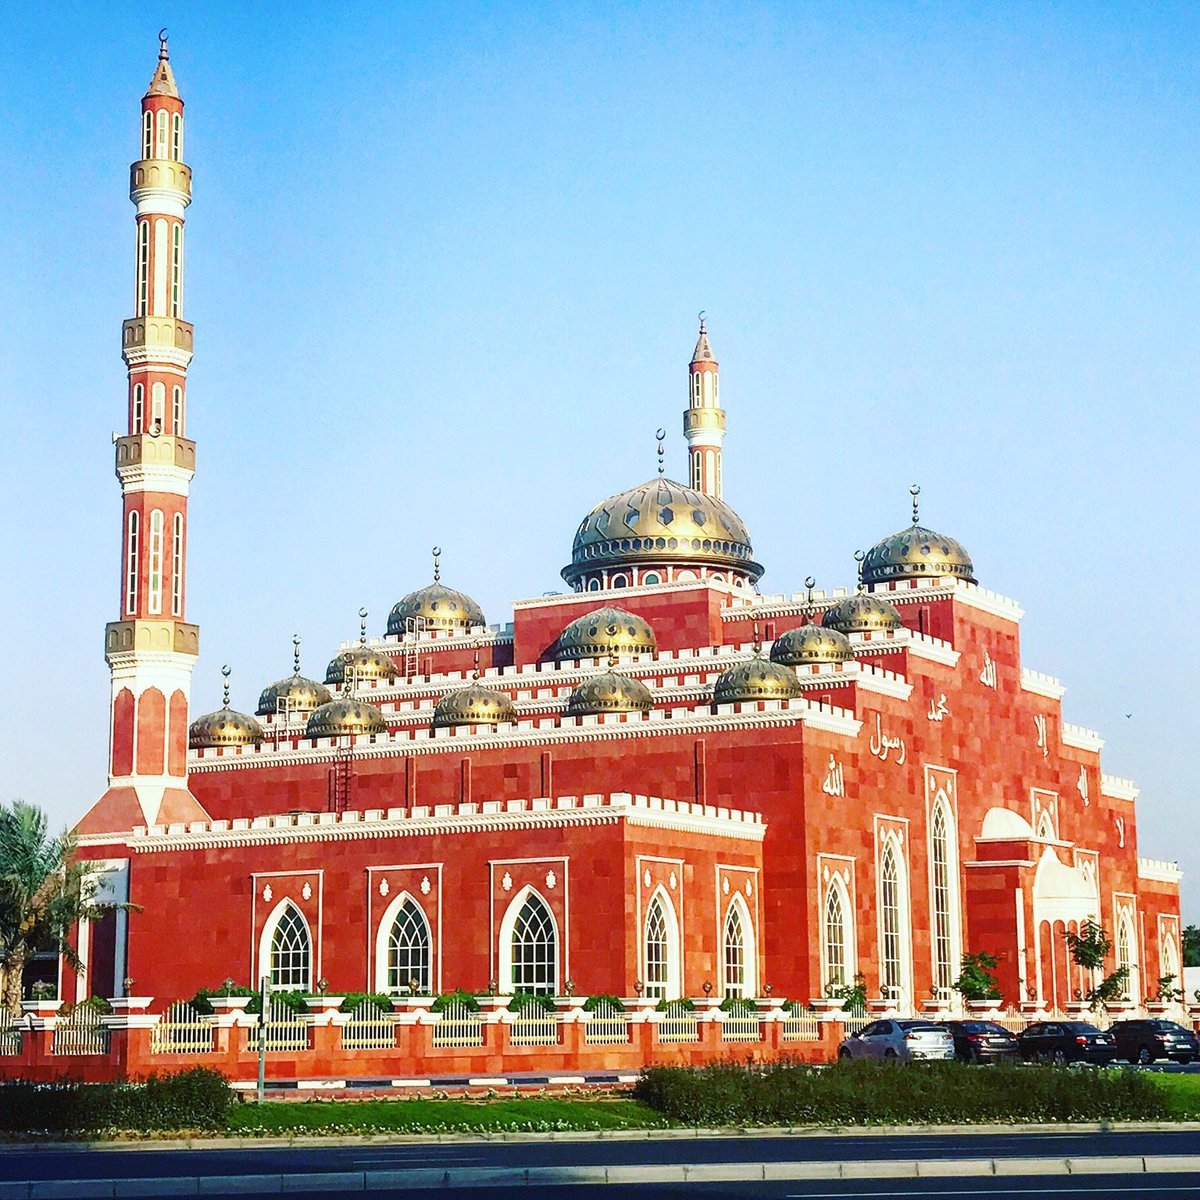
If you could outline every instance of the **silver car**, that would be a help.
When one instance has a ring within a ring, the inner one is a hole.
[[[884,1019],[869,1024],[860,1031],[844,1039],[838,1049],[838,1059],[876,1059],[894,1061],[954,1060],[955,1056],[953,1037],[944,1026],[920,1019]]]

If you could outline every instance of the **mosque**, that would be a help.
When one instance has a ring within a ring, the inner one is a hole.
[[[1099,735],[1063,721],[1063,684],[1022,664],[1019,604],[981,585],[967,548],[922,523],[914,487],[911,522],[859,557],[856,587],[765,596],[750,533],[722,492],[725,427],[718,362],[703,320],[686,373],[686,482],[664,473],[613,493],[581,516],[562,576],[569,590],[514,601],[510,620],[491,623],[470,595],[444,582],[436,549],[430,581],[397,598],[384,627],[336,650],[319,680],[303,673],[298,640],[290,673],[262,688],[253,715],[230,706],[195,717],[188,696],[200,633],[187,614],[188,495],[196,450],[186,431],[193,327],[184,320],[184,220],[193,178],[184,160],[184,111],[165,43],[140,111],[140,156],[130,169],[135,218],[135,312],[123,325],[128,432],[114,443],[123,504],[118,613],[104,633],[112,684],[108,787],[76,828],[107,895],[136,905],[80,929],[81,972],[63,968],[64,992],[122,997],[128,986],[166,1003],[226,979],[287,989],[434,994],[455,990],[637,997],[784,996],[819,1005],[859,979],[874,1011],[951,1012],[963,954],[990,952],[1005,1005],[1065,1011],[1093,982],[1067,958],[1064,934],[1096,920],[1113,936],[1113,966],[1129,967],[1128,1005],[1154,997],[1161,976],[1180,976],[1179,871],[1138,856],[1137,787],[1102,772]]]

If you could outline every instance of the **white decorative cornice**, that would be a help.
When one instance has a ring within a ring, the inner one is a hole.
[[[190,482],[194,475],[194,469],[163,463],[134,463],[117,466],[116,471],[124,493],[158,492],[188,497]]]
[[[957,600],[972,608],[1019,623],[1025,612],[1016,601],[999,593],[959,580],[950,579],[945,582],[944,588],[952,593]]]
[[[913,630],[908,630],[908,650],[913,656],[951,667],[957,666],[961,655],[950,643]]]
[[[691,736],[740,729],[744,730],[804,726],[849,737],[857,736],[861,723],[849,711],[797,699],[723,706],[715,713],[708,709],[656,709],[646,714],[606,714],[518,722],[497,727],[419,728],[370,737],[361,735],[350,739],[318,739],[318,746],[303,738],[301,748],[269,745],[196,751],[189,759],[190,773],[335,762],[350,752],[357,761],[440,754],[469,748],[483,750],[680,735]]]
[[[1095,731],[1079,726],[1067,723],[1062,723],[1060,731],[1060,740],[1062,744],[1090,752],[1099,753],[1104,744],[1104,739]]]
[[[459,834],[615,824],[623,820],[637,826],[761,842],[767,828],[760,813],[626,793],[615,793],[426,806],[403,809],[288,814],[134,829],[124,841],[135,852],[206,850],[236,846],[252,846]]]
[[[1107,798],[1132,802],[1136,801],[1141,791],[1132,780],[1103,773],[1100,778],[1100,787],[1101,795]]]
[[[1021,686],[1023,690],[1035,694],[1054,700],[1060,700],[1067,688],[1056,677],[1026,668],[1021,669]]]
[[[674,594],[691,591],[703,591],[714,592],[724,597],[741,598],[748,604],[755,598],[752,592],[729,583],[708,579],[703,580],[675,581],[616,589],[610,588],[597,591],[575,591],[556,593],[514,601],[513,611],[559,607],[578,604],[582,602],[593,604],[597,608],[614,603],[619,606],[620,599],[632,596]]]
[[[1162,882],[1177,885],[1182,881],[1183,874],[1176,862],[1139,857],[1137,861],[1138,865],[1138,878],[1150,881]]]

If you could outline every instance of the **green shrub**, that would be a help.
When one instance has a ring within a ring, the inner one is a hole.
[[[0,1085],[0,1130],[7,1132],[96,1132],[110,1129],[145,1131],[195,1129],[224,1130],[235,1096],[222,1075],[207,1069],[199,1068],[171,1075],[151,1075],[142,1081],[93,1084],[63,1081],[51,1084],[17,1082]]]
[[[352,1013],[358,1008],[365,1003],[372,1005],[381,1011],[388,1012],[392,1011],[392,998],[386,993],[377,993],[351,992],[346,995],[340,1007],[340,1011],[344,1013]]]
[[[211,1015],[214,1011],[211,1002],[211,997],[252,997],[252,1002],[245,1011],[255,1012],[259,1010],[259,995],[255,989],[235,984],[230,980],[226,980],[218,988],[199,988],[189,1002],[196,1010],[205,1015]]]
[[[661,999],[656,1005],[656,1011],[677,1013],[696,1012],[696,1007],[694,1001],[687,997],[683,997],[671,1000]]]
[[[453,1002],[457,1002],[464,1006],[468,1011],[476,1012],[480,1011],[480,1005],[475,995],[462,989],[456,989],[450,992],[439,994],[431,1005],[431,1010],[435,1012],[441,1012]]]
[[[1162,1092],[1140,1073],[1038,1068],[1004,1064],[983,1070],[955,1063],[900,1065],[854,1062],[819,1068],[786,1061],[762,1066],[726,1062],[698,1068],[654,1067],[644,1070],[633,1096],[667,1117],[692,1125],[769,1124],[969,1123],[995,1121],[1034,1122],[1164,1119],[1168,1105]]]
[[[728,996],[719,1004],[720,1011],[736,1015],[756,1015],[759,1009],[754,1001],[742,997]]]
[[[510,1012],[520,1013],[532,1010],[536,1013],[552,1013],[556,1011],[556,1006],[552,997],[528,992],[518,991],[510,999],[507,1006]]]
[[[622,999],[614,995],[601,993],[588,996],[583,1005],[584,1011],[593,1012],[603,1004],[608,1004],[614,1012],[622,1012],[626,1010]]]

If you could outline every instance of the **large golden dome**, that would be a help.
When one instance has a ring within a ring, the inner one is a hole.
[[[718,677],[714,690],[714,705],[761,700],[774,700],[794,698],[803,694],[799,679],[790,667],[764,659],[756,654],[753,658],[730,667]]]
[[[360,683],[378,680],[394,681],[398,674],[398,669],[393,659],[381,651],[360,643],[351,649],[339,653],[328,665],[325,680],[326,684],[341,684],[345,682],[347,666],[351,669],[355,682]]]
[[[771,661],[789,666],[825,664],[843,662],[853,659],[853,650],[847,636],[835,628],[812,624],[807,624],[786,632],[773,642],[770,653]]]
[[[222,709],[197,717],[189,726],[189,747],[193,749],[250,745],[258,745],[263,741],[264,735],[260,724],[253,716],[230,709],[227,703]]]
[[[590,715],[613,712],[647,712],[654,706],[650,689],[640,680],[618,674],[611,669],[585,680],[574,689],[567,703],[566,716]]]
[[[862,580],[869,585],[901,579],[953,576],[974,583],[973,564],[966,550],[957,540],[914,524],[878,542],[867,552],[862,565]]]
[[[437,704],[432,721],[433,728],[467,725],[492,725],[517,721],[517,715],[513,701],[505,694],[485,687],[474,681],[466,687],[448,693]]]
[[[687,566],[727,569],[754,582],[761,576],[763,568],[754,561],[748,530],[734,511],[723,501],[662,477],[657,477],[641,485],[616,494],[601,502],[582,520],[574,539],[571,564],[560,572],[571,586],[589,573],[626,565],[651,568],[657,564],[674,567]]]
[[[641,617],[613,606],[604,606],[574,620],[561,633],[554,647],[554,657],[559,661],[606,657],[620,655],[653,653],[656,649],[656,638],[652,627]]]
[[[893,605],[879,596],[864,592],[857,592],[838,601],[824,613],[823,624],[828,628],[847,634],[855,632],[880,632],[900,629],[903,623],[899,613]]]
[[[273,683],[261,691],[257,709],[257,715],[273,715],[285,709],[289,714],[306,716],[333,698],[330,690],[320,683],[297,674]]]
[[[329,702],[316,709],[306,723],[305,736],[309,738],[332,737],[347,735],[374,735],[387,732],[387,722],[380,710],[371,704],[351,696],[347,696]]]

